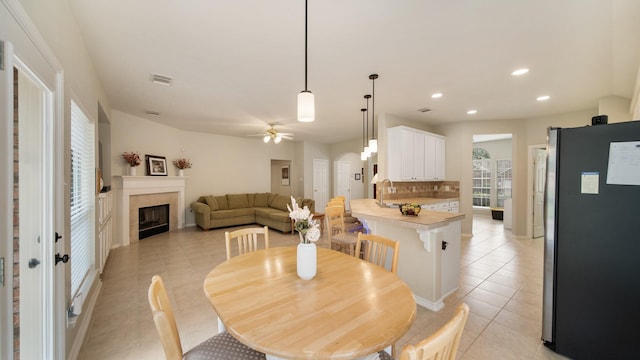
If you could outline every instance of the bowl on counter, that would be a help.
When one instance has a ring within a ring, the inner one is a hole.
[[[402,215],[407,216],[418,216],[421,210],[421,206],[416,203],[404,203],[398,205],[400,211]]]

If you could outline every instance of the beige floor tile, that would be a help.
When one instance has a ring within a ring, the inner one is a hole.
[[[92,321],[79,355],[79,359],[163,359],[163,353],[152,319],[147,299],[147,289],[153,274],[162,275],[174,308],[185,351],[217,332],[216,315],[203,294],[202,283],[207,273],[218,264],[226,260],[224,233],[241,227],[204,231],[194,227],[146,238],[134,245],[112,250],[103,275],[103,286],[97,302]],[[514,239],[509,231],[504,231],[502,222],[493,220],[487,216],[475,216],[473,236],[464,238],[461,244],[461,276],[458,289],[444,300],[445,306],[440,312],[433,312],[418,306],[416,319],[409,331],[396,343],[398,357],[403,345],[416,343],[429,336],[449,320],[460,301],[467,302],[471,310],[459,348],[457,359],[564,359],[541,345],[539,331],[541,310],[543,247],[542,239]],[[298,237],[271,230],[271,247],[296,245]],[[329,240],[323,236],[317,246],[329,247]]]

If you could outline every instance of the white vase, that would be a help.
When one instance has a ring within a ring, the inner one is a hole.
[[[183,169],[179,169],[178,172],[178,176],[183,177],[184,175],[184,171]]]
[[[131,166],[130,165],[129,171],[129,175],[132,176],[136,176],[137,169],[135,168],[137,167]]]
[[[304,280],[309,280],[315,277],[317,270],[317,249],[315,243],[299,243],[297,247],[297,273],[300,278]]]

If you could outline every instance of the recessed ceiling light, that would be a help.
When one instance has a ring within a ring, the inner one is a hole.
[[[550,96],[546,95],[542,95],[544,96],[540,96],[535,100],[540,101],[546,101],[550,99]]]
[[[430,96],[435,99],[438,98],[440,98],[444,95],[441,93],[435,93]]]
[[[525,74],[529,72],[529,69],[527,68],[520,68],[522,69],[518,69],[512,72],[511,75],[516,76],[520,76]]]
[[[468,113],[466,114],[473,115],[477,113],[477,110],[473,109],[466,112]]]

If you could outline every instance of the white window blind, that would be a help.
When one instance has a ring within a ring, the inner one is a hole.
[[[70,189],[71,197],[70,201],[71,242],[70,262],[71,266],[71,293],[72,297],[76,295],[88,273],[94,265],[94,254],[95,232],[94,228],[95,190],[95,157],[94,153],[95,141],[95,133],[93,124],[79,107],[72,100],[71,105],[71,182]]]

